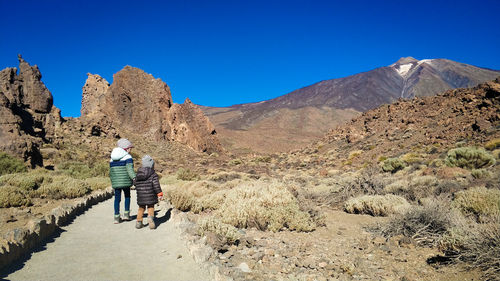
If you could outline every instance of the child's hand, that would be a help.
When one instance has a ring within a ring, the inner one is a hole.
[[[161,192],[157,194],[159,202],[160,201],[163,199],[163,193]]]

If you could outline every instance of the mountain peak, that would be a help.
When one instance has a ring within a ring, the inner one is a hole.
[[[419,61],[412,57],[402,57],[394,64],[402,64],[415,63]]]

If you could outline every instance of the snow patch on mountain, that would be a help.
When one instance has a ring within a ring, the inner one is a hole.
[[[405,76],[413,66],[413,64],[411,63],[408,64],[400,65],[399,66],[396,70],[401,76]]]

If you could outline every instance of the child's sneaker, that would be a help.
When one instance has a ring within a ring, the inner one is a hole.
[[[136,224],[136,229],[142,229],[140,228],[144,227],[143,222],[141,221],[137,221]]]
[[[131,220],[130,215],[130,211],[126,211],[124,212],[124,216],[123,220],[125,221],[129,221]]]
[[[118,224],[121,223],[122,219],[121,221],[120,215],[115,215],[114,218],[114,224]]]
[[[148,216],[148,224],[150,229],[155,229],[156,226],[154,222],[154,217]]]

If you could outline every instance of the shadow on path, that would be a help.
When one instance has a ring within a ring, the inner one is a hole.
[[[53,233],[50,237],[46,238],[42,243],[31,250],[27,253],[22,255],[18,258],[12,263],[8,266],[4,268],[0,271],[0,280],[9,280],[4,278],[14,272],[18,271],[24,267],[26,262],[31,258],[34,253],[43,251],[47,249],[47,244],[55,242],[57,238],[61,236],[62,233],[66,232],[63,228],[58,227]]]

